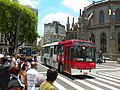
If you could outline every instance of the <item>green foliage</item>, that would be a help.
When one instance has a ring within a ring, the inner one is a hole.
[[[0,33],[4,33],[6,38],[5,38],[7,42],[8,40],[9,44],[9,45],[14,46],[15,44],[16,32],[18,24],[18,19],[20,14],[21,16],[20,23],[20,27],[19,40],[20,44],[25,43],[23,42],[27,42],[31,43],[36,40],[39,35],[38,36],[37,30],[36,32],[38,18],[34,11],[33,11],[26,7],[19,4],[18,1],[19,0],[12,0],[12,2],[9,0],[0,0]]]
[[[17,0],[10,0],[13,2],[20,2]]]

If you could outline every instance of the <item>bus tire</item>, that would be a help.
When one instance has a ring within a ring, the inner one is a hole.
[[[63,65],[61,64],[59,64],[59,72],[62,73],[63,73]]]

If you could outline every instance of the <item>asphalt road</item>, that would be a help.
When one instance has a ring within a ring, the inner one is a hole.
[[[59,74],[56,81],[54,83],[55,88],[56,86],[56,90],[120,90],[120,64],[118,64],[114,61],[115,62],[108,62],[100,64],[97,64],[96,71],[97,72],[92,75],[82,75],[72,76],[64,73],[62,74],[59,73]],[[46,72],[49,67],[44,65],[42,65],[39,61],[38,71],[46,76]]]

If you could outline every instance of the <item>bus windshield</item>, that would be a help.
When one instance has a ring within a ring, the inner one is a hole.
[[[80,61],[85,61],[88,62],[86,61],[91,62],[95,61],[95,48],[88,47],[82,46],[74,46],[74,54],[73,52],[74,56],[74,60],[77,61],[75,60]]]

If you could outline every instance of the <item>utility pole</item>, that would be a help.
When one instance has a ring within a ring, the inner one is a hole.
[[[18,22],[16,34],[15,43],[14,53],[18,53],[18,46],[19,36],[20,28],[21,16],[21,9],[20,12],[18,19]]]

